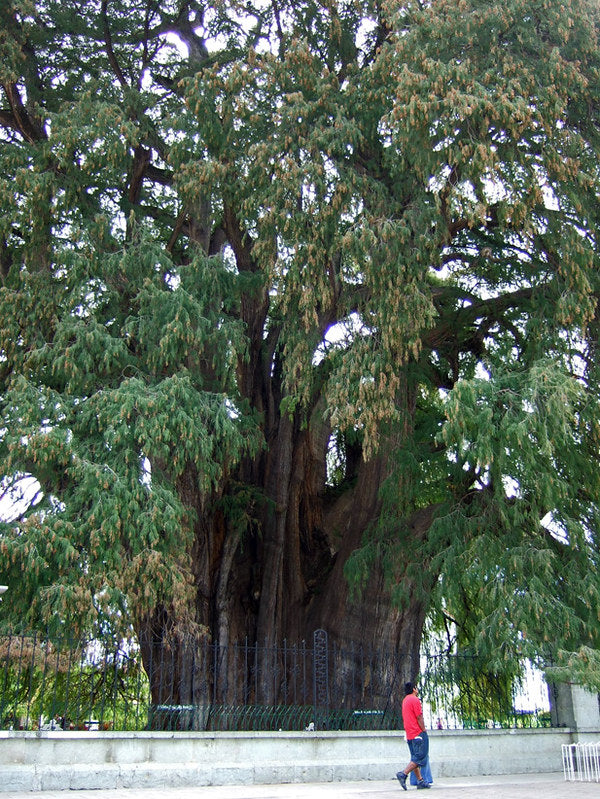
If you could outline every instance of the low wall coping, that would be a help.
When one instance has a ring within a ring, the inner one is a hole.
[[[273,738],[283,737],[301,739],[340,738],[404,738],[404,730],[364,730],[340,731],[330,730],[296,731],[149,731],[45,730],[0,730],[0,738],[47,739],[77,739],[81,740],[134,739],[159,740],[180,739],[197,739],[201,740]],[[430,738],[458,736],[465,737],[474,736],[535,735],[571,734],[575,730],[565,727],[558,728],[512,728],[492,729],[488,728],[461,730],[443,729],[427,730]]]

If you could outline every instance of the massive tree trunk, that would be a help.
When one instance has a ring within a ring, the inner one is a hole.
[[[382,509],[381,488],[393,468],[385,451],[365,461],[358,446],[347,452],[346,483],[333,492],[327,483],[326,458],[331,430],[323,415],[324,401],[318,396],[307,420],[301,411],[289,416],[279,412],[281,377],[277,369],[260,367],[266,348],[253,355],[241,379],[254,403],[264,412],[266,448],[255,458],[246,460],[222,489],[225,496],[239,484],[252,488],[260,500],[247,514],[255,519],[242,533],[229,528],[227,518],[214,510],[216,497],[207,499],[198,492],[196,475],[190,474],[179,484],[186,503],[198,512],[192,558],[195,586],[194,626],[207,631],[211,642],[219,647],[219,672],[211,678],[230,688],[235,680],[233,664],[228,663],[229,645],[247,640],[261,644],[259,666],[261,703],[276,704],[281,701],[278,684],[270,678],[270,646],[312,640],[314,630],[323,629],[336,645],[336,659],[331,664],[333,678],[351,684],[366,678],[356,652],[378,653],[377,675],[370,675],[369,696],[381,708],[399,709],[400,691],[389,692],[418,673],[421,636],[428,605],[428,581],[420,580],[403,561],[395,571],[406,584],[408,600],[400,608],[394,600],[389,568],[378,557],[362,590],[353,591],[344,572],[349,557],[362,546],[366,530],[376,528]],[[433,509],[419,511],[406,521],[412,535],[422,540],[431,524]],[[161,646],[170,618],[159,614],[152,619],[157,646]],[[412,416],[405,412],[406,427],[387,442],[388,453],[410,430]],[[407,387],[402,401],[406,412],[414,408]],[[192,693],[177,693],[177,701],[191,701]],[[357,703],[356,692],[341,701]],[[161,701],[158,684],[153,694],[156,702]],[[182,657],[173,660],[175,670]]]

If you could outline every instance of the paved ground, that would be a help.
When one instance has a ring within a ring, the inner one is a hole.
[[[63,791],[25,792],[2,792],[0,787],[0,799],[344,799],[397,799],[405,794],[395,779],[385,781],[287,785],[213,786],[209,787]],[[566,782],[562,773],[539,775],[535,774],[502,776],[442,778],[435,781],[428,796],[445,797],[453,799],[493,799],[500,796],[504,799],[593,799],[600,799],[600,784],[596,782]],[[409,791],[414,792],[416,788],[410,787]]]

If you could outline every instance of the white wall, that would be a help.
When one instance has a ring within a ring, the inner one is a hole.
[[[0,731],[0,791],[181,786],[228,784],[256,784],[391,779],[408,761],[408,750],[402,732],[334,732],[224,733],[142,732],[134,733],[42,731],[36,732]],[[433,777],[534,772],[556,772],[562,770],[561,744],[573,742],[575,734],[569,729],[531,730],[431,731],[430,736],[430,755]]]

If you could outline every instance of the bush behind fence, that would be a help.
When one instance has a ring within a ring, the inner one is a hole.
[[[130,641],[110,645],[101,642],[43,638],[36,635],[9,635],[0,639],[0,728],[5,729],[93,729],[123,731],[149,730],[320,730],[402,729],[400,709],[403,680],[416,678],[410,656],[399,653],[369,652],[360,646],[340,648],[321,630],[316,632],[312,642],[274,646],[244,643],[221,647],[202,639],[146,642],[147,646]],[[494,674],[480,659],[467,655],[422,654],[418,678],[428,726],[454,729],[491,727],[550,726],[550,714],[543,684],[525,690],[520,674]]]

